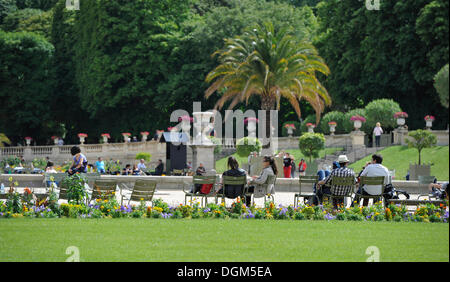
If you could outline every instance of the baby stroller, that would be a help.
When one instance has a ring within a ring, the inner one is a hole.
[[[387,207],[388,203],[388,200],[395,199],[400,199],[399,195],[402,195],[407,198],[405,199],[410,199],[410,195],[405,191],[395,189],[395,187],[391,184],[387,184],[385,187],[383,195],[385,204]]]

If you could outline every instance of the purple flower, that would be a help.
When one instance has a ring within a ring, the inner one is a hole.
[[[3,216],[4,215],[1,211],[0,214],[0,216]]]
[[[202,211],[205,213],[207,213],[211,211],[210,208],[207,208]]]
[[[324,217],[325,219],[330,220],[334,220],[336,217],[331,214],[326,214]]]

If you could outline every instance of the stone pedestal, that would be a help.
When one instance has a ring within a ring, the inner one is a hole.
[[[214,153],[215,145],[191,145],[190,147],[192,148],[193,156],[192,162],[194,171],[198,168],[199,164],[202,163],[207,171],[211,169],[215,169],[215,162]]]
[[[354,131],[351,133],[352,147],[353,148],[355,149],[360,148],[364,148],[365,146],[364,142],[364,138],[366,134],[364,132],[360,131]]]
[[[408,135],[408,131],[407,129],[403,127],[399,127],[393,131],[394,137],[394,144],[397,145],[406,145],[406,139]]]

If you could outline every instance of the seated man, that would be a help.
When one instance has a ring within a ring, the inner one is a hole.
[[[339,164],[339,168],[333,169],[329,176],[323,180],[318,182],[317,191],[317,195],[321,203],[323,200],[323,194],[331,194],[331,180],[333,176],[344,177],[355,177],[355,174],[353,170],[347,167],[349,161],[346,155],[340,155],[337,161]],[[343,203],[343,199],[336,199],[334,202],[337,204]],[[350,189],[351,187],[344,186],[339,188],[343,190]]]
[[[429,186],[430,194],[431,194],[439,200],[448,199],[448,182],[446,182],[441,184],[437,183],[430,183]]]
[[[363,171],[361,172],[359,176],[375,177],[380,176],[384,177],[384,186],[376,185],[364,185],[364,187],[359,187],[357,194],[368,195],[378,195],[382,193],[385,185],[389,184],[389,170],[384,166],[382,164],[383,159],[381,155],[375,154],[372,157],[372,161],[366,164]],[[363,202],[363,206],[367,206],[369,198],[364,198]],[[359,203],[360,198],[356,195],[355,201]],[[374,199],[375,203],[378,199]],[[352,201],[352,207],[354,202]]]
[[[155,167],[155,172],[152,173],[152,175],[160,176],[162,175],[164,170],[164,166],[162,161],[160,158],[158,161],[158,164],[156,168]]]

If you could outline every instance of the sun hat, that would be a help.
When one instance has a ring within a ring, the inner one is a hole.
[[[339,155],[338,160],[336,160],[340,163],[344,163],[349,162],[349,160],[346,155]]]

